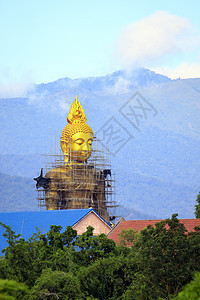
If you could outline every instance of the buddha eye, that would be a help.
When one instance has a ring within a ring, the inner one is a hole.
[[[83,141],[79,139],[79,140],[74,141],[76,142],[76,144],[81,145],[83,144]]]

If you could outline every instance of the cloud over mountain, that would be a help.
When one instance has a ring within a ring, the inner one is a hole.
[[[124,68],[129,70],[136,67],[151,67],[155,68],[159,66],[159,71],[163,65],[171,66],[171,61],[182,65],[177,69],[181,74],[187,71],[189,78],[191,74],[191,69],[194,70],[199,67],[198,62],[194,61],[192,65],[188,60],[189,66],[185,66],[179,59],[180,53],[187,60],[188,53],[195,53],[199,51],[200,38],[200,34],[195,31],[195,27],[184,18],[163,11],[159,11],[151,15],[140,20],[130,24],[124,31],[117,43],[117,56]],[[191,54],[190,59],[193,58]],[[170,75],[168,71],[168,75]]]

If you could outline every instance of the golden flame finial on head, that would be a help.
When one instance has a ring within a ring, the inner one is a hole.
[[[69,142],[69,138],[70,138],[76,133],[81,133],[79,132],[86,133],[91,133],[93,136],[93,131],[90,126],[86,123],[87,121],[84,111],[81,105],[76,96],[75,100],[74,101],[71,106],[70,111],[67,118],[68,123],[63,130],[61,138],[61,141],[65,142]]]
[[[74,101],[71,106],[70,111],[68,115],[67,120],[69,124],[82,123],[86,123],[87,121],[84,111],[80,103],[77,98],[77,95]]]

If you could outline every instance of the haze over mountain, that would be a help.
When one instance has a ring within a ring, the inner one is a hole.
[[[193,218],[195,200],[200,188],[200,162],[199,158],[200,140],[200,79],[181,79],[173,80],[145,69],[139,69],[129,73],[119,71],[106,76],[75,79],[63,78],[51,83],[36,85],[28,93],[26,98],[18,98],[0,99],[0,133],[0,167],[2,188],[11,182],[9,176],[27,177],[32,178],[39,175],[44,157],[40,154],[53,152],[55,141],[59,144],[59,138],[63,129],[71,103],[77,95],[85,111],[88,123],[102,140],[102,147],[110,149],[112,161],[112,168],[115,172],[116,178],[116,200],[120,206],[119,213],[127,218],[168,218],[174,213],[178,213],[180,218]],[[13,190],[6,188],[0,196],[1,205],[0,210],[5,211],[38,209],[35,197],[35,185],[32,179],[24,182],[26,193],[18,195],[23,191],[22,178],[14,179],[20,181],[20,185],[16,185],[16,203],[12,200],[12,207],[6,199],[13,199]]]

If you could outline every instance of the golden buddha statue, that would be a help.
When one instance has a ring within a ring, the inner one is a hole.
[[[87,120],[83,109],[76,97],[75,100],[71,106],[67,119],[68,123],[63,130],[60,141],[62,151],[64,155],[64,164],[49,171],[45,176],[46,180],[48,180],[48,187],[45,188],[45,205],[47,210],[68,209],[74,209],[93,208],[98,213],[107,221],[109,221],[109,216],[107,209],[105,195],[105,179],[101,170],[97,170],[91,165],[87,163],[92,153],[92,144],[94,137],[91,127],[87,124]]]

